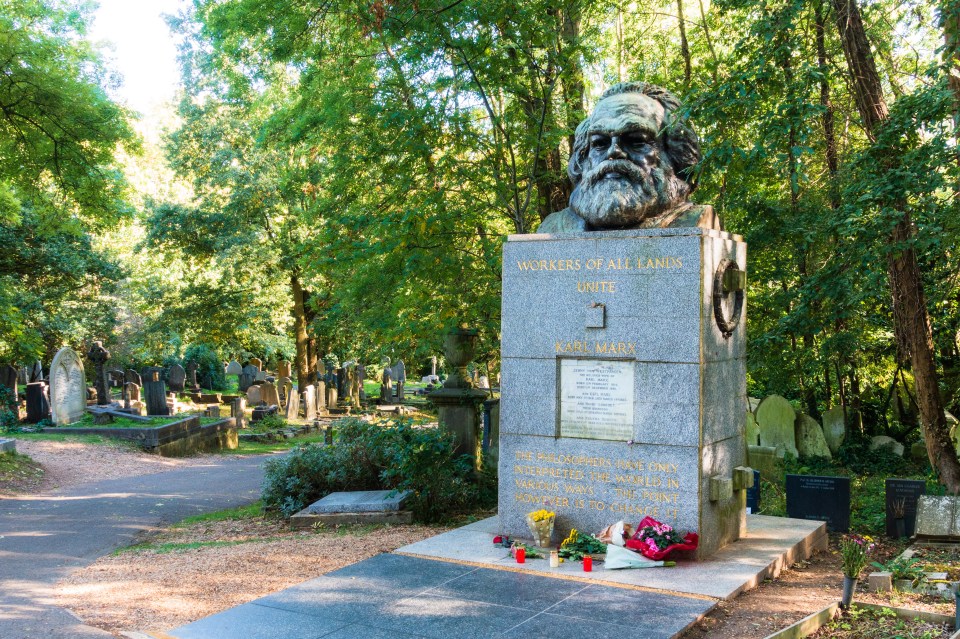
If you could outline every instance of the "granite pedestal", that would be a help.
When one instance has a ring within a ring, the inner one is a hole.
[[[703,558],[743,535],[746,473],[744,419],[747,408],[745,381],[745,278],[746,246],[737,235],[697,228],[677,228],[548,235],[540,234],[510,236],[503,249],[502,380],[499,467],[499,512],[501,532],[515,537],[527,534],[525,514],[543,507],[557,512],[556,535],[566,535],[572,527],[594,533],[619,520],[635,524],[647,515],[701,536],[697,556]]]

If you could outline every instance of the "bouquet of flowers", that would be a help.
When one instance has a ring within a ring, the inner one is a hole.
[[[691,532],[683,535],[667,524],[662,523],[650,517],[646,517],[637,525],[637,531],[632,538],[626,541],[626,548],[638,551],[646,557],[656,560],[662,560],[676,550],[693,550],[697,548],[699,539],[697,534]]]
[[[866,565],[869,553],[873,551],[875,545],[871,537],[853,534],[843,536],[840,542],[840,547],[842,559],[843,575],[852,579],[858,579],[861,572]]]
[[[593,535],[583,534],[576,529],[572,529],[569,536],[562,542],[559,551],[559,557],[572,560],[579,560],[585,555],[601,554],[606,552],[606,544]]]
[[[542,509],[529,513],[526,517],[527,524],[533,536],[535,545],[542,547],[549,546],[555,522],[555,513]]]

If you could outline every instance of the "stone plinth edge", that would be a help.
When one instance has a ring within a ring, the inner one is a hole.
[[[313,513],[302,511],[290,517],[290,526],[295,529],[309,529],[317,525],[332,526],[347,524],[408,524],[412,522],[412,511],[390,511],[347,513]]]

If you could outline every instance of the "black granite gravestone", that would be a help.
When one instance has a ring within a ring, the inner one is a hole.
[[[169,375],[168,379],[169,385],[169,390],[172,392],[179,393],[184,391],[186,376],[186,371],[180,364],[172,364],[169,369]]]
[[[167,403],[166,388],[163,379],[163,369],[156,367],[148,367],[143,369],[143,374],[142,378],[144,383],[142,387],[147,407],[147,414],[151,416],[158,415],[170,415],[170,410]]]
[[[27,420],[30,423],[37,423],[42,420],[50,417],[50,408],[47,393],[47,386],[46,382],[37,382],[27,384],[26,389],[26,398]]]
[[[829,532],[847,532],[849,528],[850,512],[850,478],[844,477],[797,475],[788,474],[786,478],[786,500],[788,517],[801,519],[826,521]]]
[[[748,513],[757,514],[760,509],[760,470],[753,470],[754,476],[753,486],[747,489],[746,490],[746,506],[748,509]]]
[[[925,494],[926,482],[922,480],[915,480],[888,478],[885,482],[886,512],[886,534],[891,537],[897,538],[913,536],[915,530],[917,506],[919,497]]]

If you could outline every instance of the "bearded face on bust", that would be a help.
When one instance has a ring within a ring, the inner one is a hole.
[[[570,224],[578,225],[581,230],[597,230],[667,226],[695,207],[687,199],[696,186],[688,173],[701,157],[698,139],[693,131],[681,123],[674,115],[680,106],[679,101],[665,89],[643,83],[622,83],[610,88],[601,97],[593,113],[577,128],[573,150],[568,167],[568,173],[574,186],[568,209],[547,217],[539,232],[553,232],[575,230]]]

